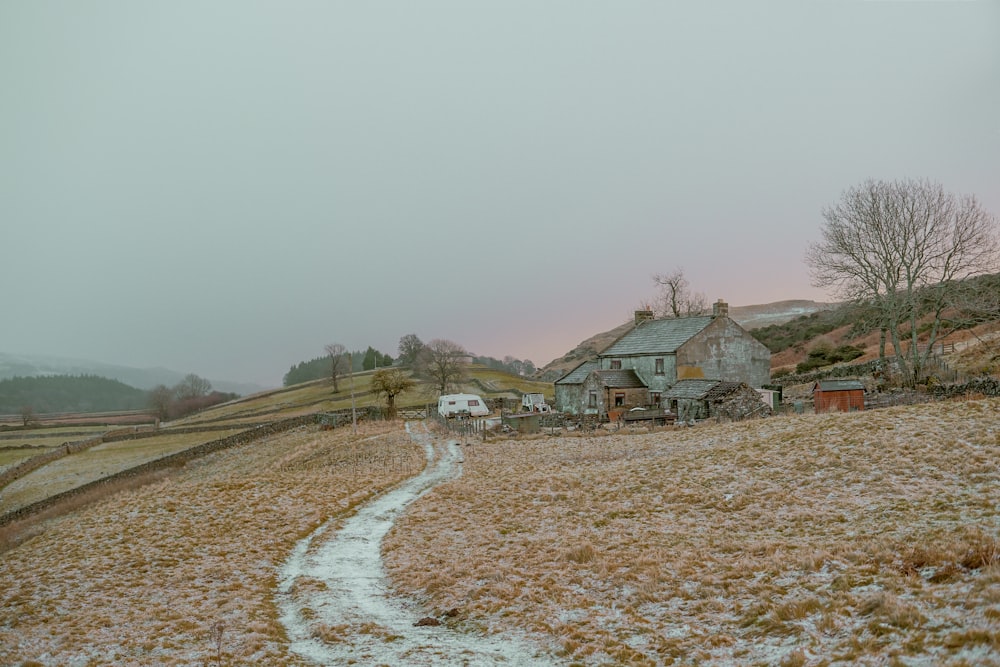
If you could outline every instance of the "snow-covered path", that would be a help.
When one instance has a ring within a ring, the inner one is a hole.
[[[313,549],[313,545],[330,527],[326,523],[298,544],[280,572],[277,599],[293,651],[323,665],[344,664],[473,665],[534,665],[557,664],[554,658],[548,657],[519,638],[465,634],[444,625],[415,627],[415,623],[425,614],[416,602],[391,595],[380,552],[381,541],[404,508],[436,485],[461,474],[461,450],[455,442],[437,443],[423,423],[405,425],[411,437],[424,446],[428,464],[423,473],[361,507],[332,538]]]

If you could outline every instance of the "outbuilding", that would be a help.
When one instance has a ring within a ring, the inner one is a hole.
[[[771,415],[773,411],[763,400],[760,394],[744,382],[733,382],[699,379],[686,379],[678,382],[663,395],[664,400],[679,422],[690,422],[710,418],[738,420]]]
[[[813,390],[813,396],[816,414],[834,411],[849,412],[864,410],[864,386],[858,379],[844,379],[840,380],[822,380],[815,383]]]

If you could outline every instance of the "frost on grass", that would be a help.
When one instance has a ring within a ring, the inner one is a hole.
[[[565,656],[589,664],[891,664],[1000,664],[1000,401],[992,399],[908,407],[862,413],[781,417],[738,424],[709,425],[638,435],[525,439],[471,444],[465,448],[464,476],[429,493],[398,522],[384,544],[387,567],[396,585],[440,611],[451,610],[488,632],[523,630],[560,643]]]
[[[493,634],[515,630],[536,635],[540,644],[558,643],[567,658],[586,664],[1000,664],[1000,471],[1000,403],[996,399],[910,407],[848,415],[807,415],[632,435],[503,441],[464,446],[464,475],[419,499],[386,539],[387,564],[396,586],[420,599],[435,617]],[[301,430],[235,450],[217,453],[159,481],[47,523],[41,533],[0,556],[0,664],[214,664],[301,664],[290,650],[273,601],[277,569],[298,541],[324,522],[421,469],[423,456],[399,427],[374,427],[357,439],[346,431]],[[329,641],[351,641],[356,628],[317,624],[315,631]]]
[[[329,519],[421,469],[423,456],[397,424],[366,426],[358,438],[347,429],[327,432],[308,427],[244,447],[213,454],[154,484],[120,494],[46,524],[41,534],[0,555],[0,663],[160,665],[249,664],[298,664],[302,661],[289,652],[273,600],[277,568],[298,540]]]

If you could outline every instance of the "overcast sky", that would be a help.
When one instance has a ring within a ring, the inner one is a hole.
[[[142,367],[162,366],[211,378],[277,385],[292,364],[322,355],[325,343],[376,348],[395,356],[401,335],[451,339],[478,355],[530,359],[540,367],[594,334],[618,325],[655,292],[651,275],[682,267],[695,290],[735,306],[829,296],[811,286],[802,252],[818,235],[822,208],[865,179],[928,178],[957,193],[975,193],[989,210],[1000,214],[1000,2],[621,2],[249,1],[0,1],[0,222],[2,226],[0,352],[67,356]]]

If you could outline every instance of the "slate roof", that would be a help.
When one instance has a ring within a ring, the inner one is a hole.
[[[720,381],[704,395],[704,400],[711,400],[720,399],[730,395],[745,384],[741,382]]]
[[[643,388],[646,386],[638,376],[632,369],[621,369],[619,370],[597,370],[592,372],[601,380],[602,385],[606,387],[617,388]]]
[[[677,349],[710,324],[714,320],[710,315],[694,317],[650,320],[642,322],[621,337],[601,353],[601,357],[674,353]]]
[[[684,379],[679,381],[662,394],[662,398],[677,399],[700,399],[719,382],[718,380],[698,379]]]
[[[592,371],[599,369],[599,363],[596,361],[587,361],[583,362],[555,381],[555,384],[581,384]]]
[[[841,391],[864,390],[864,386],[859,380],[853,379],[846,379],[844,380],[820,380],[814,387],[814,392],[818,389],[821,391]]]
[[[673,399],[712,400],[723,398],[743,386],[743,382],[733,382],[705,379],[685,379],[678,382],[662,394],[662,398]]]

